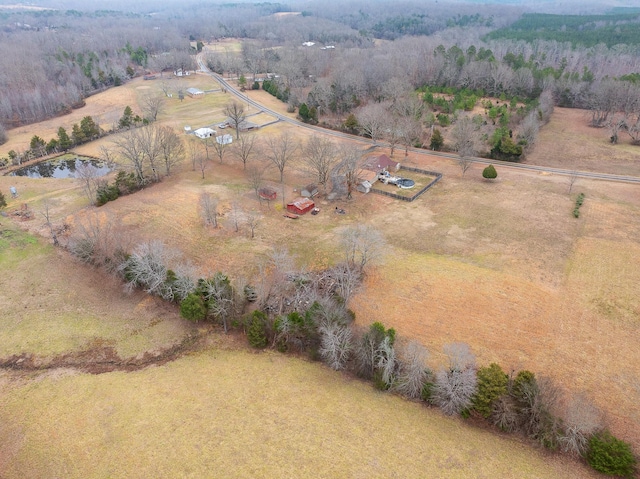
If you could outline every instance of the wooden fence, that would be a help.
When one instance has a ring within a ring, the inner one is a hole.
[[[430,183],[425,186],[414,195],[409,197],[377,189],[372,187],[370,191],[374,193],[394,198],[402,201],[411,202],[418,198],[427,191],[438,182],[440,181],[443,175],[441,173],[410,167],[401,166],[400,170],[405,170],[415,172],[429,176],[433,176],[435,177]]]

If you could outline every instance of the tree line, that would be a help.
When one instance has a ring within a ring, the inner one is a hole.
[[[354,313],[348,309],[349,300],[360,287],[367,272],[384,254],[385,241],[378,231],[366,225],[350,226],[337,239],[343,259],[328,269],[313,271],[297,267],[295,259],[285,249],[275,249],[258,266],[258,274],[251,280],[240,278],[234,279],[222,271],[198,278],[197,267],[181,259],[181,255],[158,241],[142,242],[131,248],[115,226],[97,217],[89,217],[78,228],[68,246],[70,251],[84,262],[105,268],[122,278],[128,291],[138,288],[176,304],[184,318],[191,321],[209,321],[220,326],[225,333],[237,331],[245,335],[250,345],[258,349],[269,347],[279,351],[306,355],[331,367],[371,382],[376,389],[391,392],[440,408],[444,414],[486,421],[501,431],[521,434],[547,448],[582,457],[597,471],[629,478],[635,471],[636,459],[629,444],[613,436],[606,428],[602,412],[584,395],[569,396],[550,379],[527,370],[506,372],[496,363],[480,367],[469,345],[454,342],[443,347],[447,362],[434,370],[427,366],[429,352],[419,343],[400,338],[395,330],[377,322],[367,327],[356,325]],[[562,413],[561,405],[564,401],[569,405]]]

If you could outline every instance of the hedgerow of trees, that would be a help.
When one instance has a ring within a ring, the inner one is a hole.
[[[128,289],[141,288],[179,306],[180,314],[189,321],[212,321],[226,332],[234,330],[244,332],[250,345],[255,348],[271,347],[283,352],[295,352],[323,362],[333,369],[347,371],[372,382],[374,387],[437,406],[446,414],[483,418],[503,431],[522,434],[546,447],[581,456],[596,470],[609,474],[628,477],[635,471],[636,459],[629,445],[607,432],[600,411],[584,396],[573,396],[563,414],[561,406],[563,391],[549,379],[525,370],[507,374],[497,363],[480,368],[470,347],[463,343],[448,344],[443,348],[449,362],[435,372],[427,367],[428,352],[422,345],[399,338],[395,330],[379,322],[363,328],[354,324],[355,315],[348,308],[348,298],[341,296],[341,281],[360,282],[371,266],[371,261],[381,258],[380,239],[375,230],[352,227],[343,235],[340,248],[344,251],[344,262],[330,269],[311,272],[295,266],[294,258],[285,250],[274,250],[268,260],[261,265],[255,284],[233,279],[221,272],[199,278],[195,267],[159,241],[140,243],[127,252],[108,222],[90,220],[89,225],[78,230],[69,245],[70,251],[85,262],[105,267],[121,275]]]

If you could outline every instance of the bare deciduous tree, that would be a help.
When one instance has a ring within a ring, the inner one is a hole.
[[[218,225],[217,218],[218,214],[217,210],[218,206],[218,199],[214,197],[209,193],[203,192],[200,196],[199,204],[202,217],[206,226],[211,226],[216,229]]]
[[[319,353],[325,363],[334,370],[343,370],[350,356],[352,348],[352,332],[349,326],[332,321],[323,323],[319,328],[320,338],[320,346]]]
[[[168,81],[165,79],[164,79],[159,82],[159,84],[161,89],[166,98],[167,97],[169,96],[170,87]]]
[[[362,174],[362,151],[353,145],[345,145],[340,150],[339,154],[341,157],[340,163],[336,169],[344,176],[347,189],[347,199],[351,199],[353,191],[355,190],[359,182],[360,177]]]
[[[280,173],[280,183],[283,183],[284,179],[284,173],[285,169],[294,159],[298,149],[298,143],[287,131],[278,136],[272,136],[267,139],[267,157]]]
[[[121,134],[114,142],[114,150],[116,155],[127,165],[134,171],[137,180],[139,184],[144,184],[146,180],[145,171],[145,155],[143,151],[142,146],[139,140],[138,130],[130,130]]]
[[[559,439],[560,444],[563,450],[577,455],[582,455],[587,451],[589,437],[597,431],[602,429],[602,412],[583,394],[579,394],[571,399],[564,418],[564,423],[563,432]]]
[[[53,242],[54,246],[59,246],[59,242],[57,236],[57,234],[51,221],[52,209],[53,208],[51,200],[45,199],[42,203],[40,213],[45,220],[45,225],[48,229],[50,233],[50,236]]]
[[[220,164],[222,164],[225,155],[227,151],[228,145],[222,138],[217,138],[210,143],[217,156],[219,160]]]
[[[231,204],[231,210],[229,214],[230,219],[234,228],[234,232],[238,233],[240,228],[240,224],[244,221],[245,215],[237,201],[233,201]]]
[[[360,130],[363,136],[367,136],[371,138],[375,144],[382,135],[386,127],[387,109],[382,103],[372,103],[360,109],[356,114]]]
[[[459,119],[452,130],[452,135],[454,142],[454,149],[458,152],[459,158],[458,163],[461,169],[463,176],[470,167],[472,163],[471,157],[475,156],[476,152],[477,138],[477,131],[472,119],[467,116]]]
[[[543,377],[524,384],[520,391],[519,412],[523,430],[527,435],[543,444],[552,445],[557,445],[560,434],[560,422],[555,413],[558,411],[561,398],[561,391],[553,382],[550,378]]]
[[[405,157],[408,156],[408,149],[421,140],[423,132],[421,122],[411,117],[403,117],[398,124],[401,142],[404,147]]]
[[[244,219],[246,224],[249,229],[251,239],[254,239],[255,235],[255,231],[262,217],[261,215],[254,211],[249,211],[245,213],[245,217]]]
[[[251,187],[254,191],[258,200],[261,200],[260,196],[259,191],[262,186],[264,182],[264,178],[265,168],[261,165],[252,165],[247,172],[247,176]]]
[[[316,181],[326,191],[326,185],[330,178],[331,171],[334,169],[338,162],[338,151],[335,144],[327,138],[319,136],[312,136],[304,147],[304,171]]]
[[[428,358],[428,352],[425,347],[415,341],[411,341],[408,345],[400,350],[398,377],[394,388],[398,393],[408,398],[415,399],[420,398],[428,373],[426,367],[426,362]]]
[[[198,159],[201,153],[200,150],[200,146],[199,141],[195,138],[190,138],[187,143],[187,147],[186,150],[187,156],[190,161],[192,166],[192,170],[195,171],[199,163]]]
[[[239,137],[235,143],[233,148],[233,152],[237,159],[242,162],[245,171],[248,163],[254,153],[254,149],[257,145],[257,142],[255,140],[255,135],[251,134],[246,134]]]
[[[218,320],[222,323],[225,333],[228,333],[228,322],[235,309],[234,301],[236,297],[235,293],[228,277],[221,273],[216,273],[213,277],[201,281],[199,286],[203,293],[204,298],[208,305],[209,312]]]
[[[380,375],[380,380],[389,388],[395,384],[396,380],[398,364],[396,356],[395,348],[393,344],[393,340],[387,335],[380,343],[376,352],[376,358],[375,363]]]
[[[119,270],[127,280],[125,287],[126,291],[131,292],[134,288],[139,286],[143,288],[147,293],[157,295],[166,300],[170,301],[174,299],[174,293],[170,285],[167,281],[167,273],[169,269],[169,264],[176,259],[177,254],[165,246],[161,241],[155,240],[156,241],[145,242],[138,245],[127,259],[119,266]]]
[[[445,346],[444,350],[449,359],[449,367],[440,369],[436,374],[432,398],[434,403],[440,407],[446,415],[458,414],[471,405],[473,397],[477,389],[477,379],[475,365],[475,358],[466,344],[462,343],[455,343]]]
[[[334,292],[344,301],[344,304],[349,304],[350,299],[357,290],[362,281],[362,272],[357,268],[352,267],[346,263],[340,263],[330,270],[329,274],[333,281]]]
[[[146,119],[151,122],[155,122],[157,120],[157,116],[162,113],[165,105],[165,101],[164,97],[156,95],[149,94],[142,97],[141,106]]]
[[[70,239],[68,247],[72,254],[82,261],[99,267],[103,267],[110,272],[115,271],[130,248],[130,239],[126,232],[122,231],[118,223],[103,214],[90,214],[79,219],[76,223],[76,227]]]
[[[246,114],[243,105],[235,101],[231,103],[226,105],[225,109],[225,113],[229,120],[230,125],[236,130],[236,140],[239,136],[240,125],[244,122],[246,118]]]
[[[539,124],[538,115],[536,111],[531,111],[523,120],[519,126],[519,132],[518,137],[526,143],[525,147],[529,150],[532,149],[535,144],[539,131]]]
[[[160,155],[164,163],[166,176],[169,176],[173,167],[179,164],[183,161],[185,153],[184,145],[181,139],[172,128],[165,126],[159,128],[160,140]]]
[[[373,262],[380,261],[384,255],[385,241],[380,232],[368,225],[361,224],[354,226],[349,226],[341,232],[340,241],[345,257],[345,263],[350,267],[361,272],[364,271],[367,265]]]
[[[180,263],[174,267],[174,271],[175,277],[171,283],[171,287],[174,297],[179,301],[184,300],[187,296],[195,291],[197,287],[197,276],[198,278],[196,267],[189,263]]]
[[[90,163],[81,163],[76,170],[76,177],[81,183],[84,193],[92,205],[96,200],[96,193],[98,186],[98,169]]]

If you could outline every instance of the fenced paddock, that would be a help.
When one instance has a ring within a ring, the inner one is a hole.
[[[370,191],[374,193],[394,198],[402,201],[411,202],[418,198],[443,178],[441,173],[417,168],[402,166],[395,175],[414,180],[417,185],[411,189],[401,189],[394,185],[386,185],[379,182],[374,183]]]

